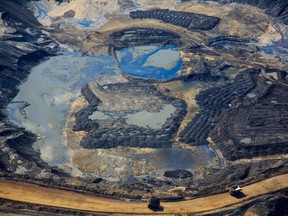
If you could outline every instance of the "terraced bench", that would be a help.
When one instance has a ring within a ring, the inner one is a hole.
[[[207,31],[212,29],[216,27],[216,25],[220,22],[220,18],[193,13],[187,12],[177,11],[173,11],[166,9],[153,9],[155,10],[143,11],[140,10],[136,11],[130,12],[130,17],[133,19],[155,19],[160,20],[166,23],[168,23],[185,28],[189,30],[200,30]]]

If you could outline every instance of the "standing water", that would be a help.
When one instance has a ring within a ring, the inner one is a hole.
[[[125,48],[121,50],[116,52],[116,56],[120,63],[120,68],[126,73],[131,76],[147,79],[152,79],[162,81],[171,79],[179,75],[182,65],[182,61],[180,53],[175,46],[170,46],[172,45],[162,47],[154,45],[156,46],[141,46],[130,48]]]
[[[68,161],[68,157],[66,149],[61,140],[64,123],[71,102],[80,95],[80,90],[87,82],[96,80],[100,85],[108,77],[116,77],[116,83],[121,74],[121,72],[115,59],[110,56],[84,56],[80,53],[65,53],[64,55],[53,57],[33,68],[26,82],[19,86],[20,92],[8,106],[8,117],[14,123],[29,130],[38,135],[38,139],[34,144],[34,148],[40,151],[42,159],[50,164],[59,165]],[[163,80],[167,80],[178,76],[182,63],[179,51],[174,46],[167,46],[163,47],[155,46],[144,46],[120,50],[116,53],[121,69],[129,75],[147,79]],[[205,150],[201,148],[196,147],[196,151],[182,149],[175,147],[171,148],[155,150],[150,154],[139,156],[135,155],[134,160],[147,160],[154,167],[161,172],[167,169],[177,169],[181,168],[190,169],[195,169],[203,164],[208,164],[212,163],[214,157],[209,149]],[[122,116],[128,124],[154,129],[159,129],[176,109],[171,105],[166,105],[157,113],[150,113],[144,110]],[[104,113],[97,111],[88,118],[95,120],[108,119],[116,116],[112,113]]]
[[[27,81],[20,86],[20,91],[13,101],[8,107],[8,118],[14,123],[29,130],[38,135],[39,139],[34,145],[34,149],[39,149],[43,160],[51,164],[59,164],[63,163],[67,160],[67,156],[65,148],[61,143],[61,139],[62,127],[71,101],[80,95],[81,87],[91,80],[97,80],[99,77],[107,75],[115,75],[119,73],[115,60],[110,56],[84,56],[80,53],[71,53],[60,56],[52,57],[48,60],[34,67]],[[30,105],[22,109],[23,105],[29,103]]]

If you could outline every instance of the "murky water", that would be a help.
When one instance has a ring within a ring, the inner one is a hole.
[[[117,57],[120,63],[120,67],[123,71],[129,75],[141,78],[149,79],[162,80],[168,80],[177,76],[178,76],[182,66],[182,60],[179,52],[175,46],[163,46],[165,47],[157,46],[138,46],[140,47],[126,48],[116,52]]]
[[[84,56],[80,53],[65,53],[64,55],[53,57],[33,68],[31,73],[26,82],[19,86],[20,92],[8,107],[9,119],[16,124],[29,130],[38,135],[38,140],[34,144],[34,148],[40,151],[42,159],[50,164],[57,165],[67,162],[68,157],[66,149],[61,140],[62,128],[71,102],[80,95],[81,87],[91,80],[95,80],[101,85],[117,81],[121,75],[116,62],[111,56]],[[179,60],[178,53],[174,48],[170,46],[163,48],[155,46],[148,46],[144,47],[139,47],[132,52],[126,50],[118,52],[118,58],[122,58],[122,63],[127,62],[127,67],[131,61],[139,68],[141,64],[144,68],[141,72],[139,77],[160,79],[168,79],[176,76],[182,60]],[[141,164],[141,160],[147,160],[156,170],[163,171],[183,168],[192,170],[204,165],[213,163],[213,152],[208,147],[196,147],[195,150],[183,149],[176,147],[164,149],[158,149],[149,154],[141,155],[135,154],[135,161]],[[167,104],[158,112],[150,112],[143,110],[133,113],[115,112],[116,113],[95,111],[89,118],[92,119],[105,120],[109,119],[122,118],[129,124],[155,129],[160,129],[166,121],[176,110],[174,106]],[[154,72],[155,68],[159,69],[160,73]],[[170,57],[165,56],[166,52]],[[165,60],[168,61],[166,65]]]
[[[163,124],[164,124],[169,117],[176,111],[176,109],[173,105],[169,104],[167,104],[158,112],[149,112],[145,110],[137,112],[132,114],[128,114],[127,116],[126,123],[138,126],[139,127],[145,127],[153,129],[161,129]]]
[[[128,124],[135,125],[139,127],[143,127],[153,129],[161,129],[164,124],[169,117],[176,111],[176,109],[173,105],[169,104],[167,104],[158,112],[149,112],[145,110],[142,110],[134,113],[124,114],[126,113],[106,112],[96,111],[88,117],[93,120],[99,120],[118,119],[125,119],[126,123]]]
[[[61,138],[62,128],[70,102],[80,95],[80,88],[90,80],[96,80],[106,75],[114,75],[119,73],[114,59],[109,56],[103,57],[83,56],[79,53],[72,53],[61,56],[53,57],[35,67],[32,71],[27,81],[20,86],[20,91],[13,101],[25,101],[31,105],[23,109],[26,116],[19,112],[19,108],[22,106],[22,102],[18,103],[11,103],[8,107],[9,119],[18,125],[26,128],[39,136],[39,140],[34,145],[35,148],[40,150],[42,159],[47,162],[53,164],[59,164],[65,162],[67,158],[65,147],[61,143]]]
[[[144,159],[149,161],[151,165],[155,168],[161,173],[165,172],[167,170],[186,169],[191,170],[195,170],[202,166],[209,165],[213,163],[216,156],[206,144],[202,146],[198,146],[193,149],[195,150],[187,149],[183,149],[176,147],[169,148],[163,149],[158,149],[153,152],[148,154],[138,155],[135,157],[137,161],[138,160]]]
[[[112,118],[114,117],[110,115],[103,112],[97,111],[96,111],[88,117],[92,120],[107,120]]]

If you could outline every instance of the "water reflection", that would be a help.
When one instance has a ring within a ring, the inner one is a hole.
[[[84,56],[80,53],[66,53],[65,55],[53,57],[35,67],[32,71],[27,81],[20,86],[20,91],[13,101],[22,101],[27,102],[31,105],[24,109],[27,117],[26,117],[18,110],[22,102],[16,103],[12,103],[8,106],[9,118],[14,123],[26,128],[39,136],[39,140],[34,145],[35,148],[40,150],[42,159],[47,162],[53,164],[57,164],[64,163],[67,159],[65,147],[61,143],[61,136],[62,128],[70,102],[80,95],[80,88],[90,80],[96,80],[102,76],[109,75],[114,75],[119,73],[115,60],[109,56],[102,57],[90,56]]]
[[[157,46],[141,46],[130,48],[125,48],[121,50],[116,52],[117,57],[120,63],[120,67],[123,71],[129,75],[141,78],[149,79],[162,80],[168,80],[177,76],[180,72],[182,65],[182,60],[179,52],[175,46],[168,46],[163,46],[165,47]]]
[[[214,162],[214,158],[216,157],[215,153],[206,145],[201,145],[203,146],[198,146],[193,149],[184,149],[176,147],[162,149],[158,149],[151,153],[139,155],[135,156],[136,160],[148,160],[152,166],[158,170],[158,171],[163,173],[167,170],[186,169],[191,170],[195,170],[202,166],[206,165],[210,165]]]
[[[34,149],[39,149],[41,154],[42,159],[50,164],[59,165],[68,161],[67,151],[61,140],[62,128],[71,102],[80,95],[80,88],[90,80],[95,80],[101,85],[108,84],[104,82],[118,81],[121,73],[116,62],[111,56],[84,56],[80,53],[65,53],[65,55],[53,57],[33,68],[28,80],[19,87],[20,91],[13,101],[8,107],[9,119],[16,124],[29,130],[38,135],[39,138],[34,145]],[[212,164],[214,156],[212,152],[209,148],[205,147],[195,147],[195,150],[183,149],[177,147],[153,150],[153,153],[143,154],[140,155],[136,153],[128,158],[134,158],[136,163],[140,163],[144,160],[151,164],[156,170],[161,172],[166,170],[179,169],[196,169],[204,165]],[[131,61],[140,65],[147,64],[142,72],[145,78],[150,77],[161,79],[167,79],[177,75],[177,70],[182,60],[178,59],[178,55],[173,47],[162,48],[154,46],[148,46],[137,49],[133,52],[121,53],[123,61]],[[94,119],[103,120],[113,118],[124,118],[127,123],[143,127],[148,127],[154,129],[160,129],[170,115],[175,112],[175,107],[171,105],[164,105],[159,112],[152,113],[144,110],[129,114],[125,113],[104,113],[97,111],[88,118]],[[170,53],[171,57],[165,57],[170,61],[166,63],[158,63],[161,59],[163,48],[166,53]],[[159,67],[163,73],[158,74],[151,70],[145,75],[146,68],[154,68]],[[108,169],[115,170],[114,165]]]
[[[153,129],[161,129],[164,124],[169,117],[176,111],[176,109],[173,105],[167,104],[158,112],[149,112],[145,110],[137,112],[132,114],[128,114],[127,116],[126,123],[138,126],[139,127],[145,127]]]

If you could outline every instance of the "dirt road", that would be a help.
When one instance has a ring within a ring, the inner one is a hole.
[[[0,181],[0,198],[2,198],[29,203],[44,205],[55,207],[66,208],[78,210],[83,210],[99,212],[130,213],[137,213],[146,214],[153,213],[147,206],[145,202],[134,203],[103,198],[97,197],[90,195],[56,189],[52,189],[38,186],[5,181]],[[157,213],[186,213],[207,211],[239,203],[246,200],[262,195],[280,190],[281,189],[288,188],[288,174],[281,175],[252,184],[243,188],[243,192],[246,196],[245,198],[239,199],[230,196],[228,192],[210,196],[186,201],[174,202],[161,202],[164,210]]]

